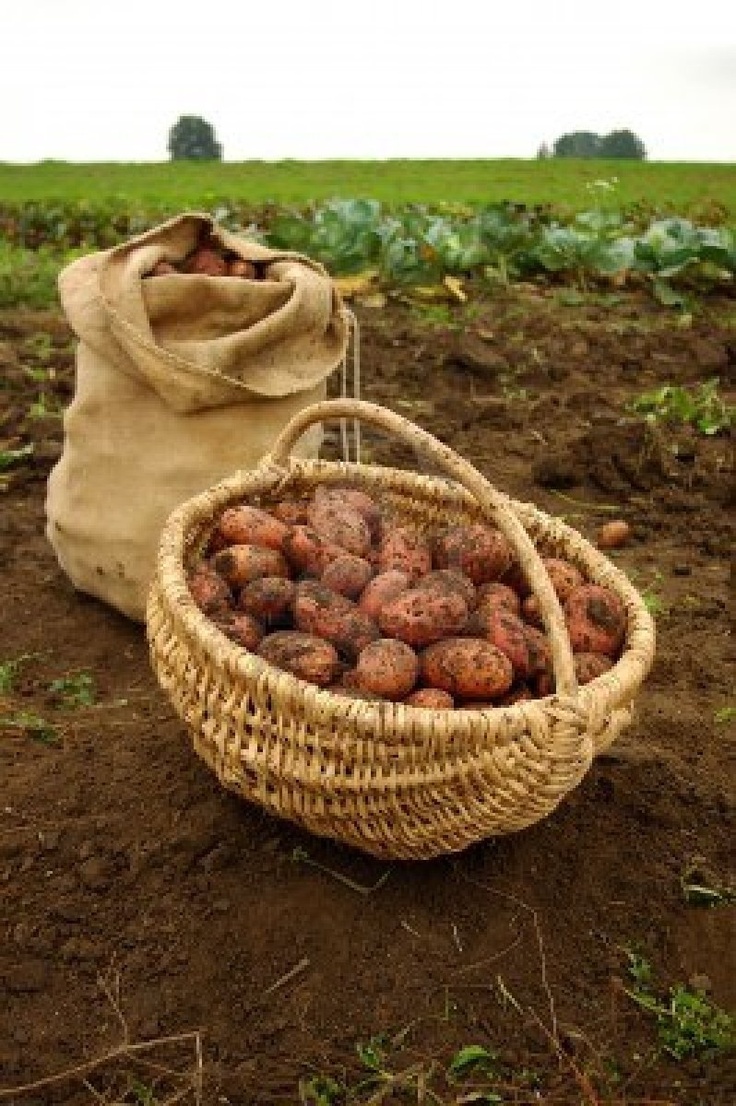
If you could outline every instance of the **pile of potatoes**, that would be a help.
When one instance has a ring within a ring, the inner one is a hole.
[[[215,239],[209,236],[204,236],[196,247],[180,263],[161,259],[145,277],[153,277],[178,273],[236,277],[250,279],[265,279],[265,263],[258,263],[246,260],[233,251],[224,249]]]
[[[243,504],[225,509],[218,518],[202,559],[187,575],[194,603],[233,641],[282,670],[336,694],[371,700],[390,700],[414,706],[446,709],[502,706],[548,695],[553,689],[550,648],[535,597],[530,594],[505,535],[490,526],[478,524],[438,528],[430,535],[385,515],[371,495],[357,488],[319,485],[310,498],[285,500],[267,508]],[[579,683],[585,683],[609,670],[622,653],[627,616],[620,600],[611,590],[586,581],[576,566],[550,556],[543,562],[563,606]]]

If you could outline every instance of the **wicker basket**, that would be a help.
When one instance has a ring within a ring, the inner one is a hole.
[[[529,505],[509,499],[494,489],[479,472],[430,435],[386,408],[354,400],[334,400],[308,407],[289,424],[256,470],[240,472],[176,509],[165,525],[147,610],[147,629],[153,665],[161,684],[192,735],[195,748],[226,788],[318,834],[340,840],[380,857],[427,858],[459,850],[486,837],[516,831],[546,817],[582,779],[596,754],[607,747],[630,720],[633,699],[652,664],[655,628],[644,603],[624,574],[571,528]],[[185,570],[201,554],[221,510],[237,501],[273,502],[287,494],[308,492],[320,483],[358,486],[376,495],[385,509],[421,528],[444,522],[492,522],[508,537],[541,609],[551,644],[556,691],[546,698],[502,708],[451,711],[349,699],[321,690],[277,669],[231,642],[194,604],[186,583]],[[590,578],[614,590],[626,606],[628,624],[623,655],[609,672],[578,689],[563,614],[534,543],[548,556],[564,555]],[[430,457],[451,480],[356,463],[294,460],[290,455],[294,444],[311,424],[334,418],[356,418],[390,431]]]

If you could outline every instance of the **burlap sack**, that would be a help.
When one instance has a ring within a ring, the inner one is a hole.
[[[274,251],[218,228],[207,215],[185,214],[116,248],[86,257],[67,266],[59,276],[60,301],[79,340],[75,396],[64,418],[64,453],[49,477],[46,502],[47,534],[61,566],[77,589],[103,599],[133,619],[142,621],[161,528],[174,506],[238,469],[254,467],[285,423],[302,408],[325,397],[326,379],[345,357],[349,329],[340,297],[323,268],[306,257]],[[264,280],[179,274],[144,278],[159,260],[181,261],[207,232],[242,258],[268,263]],[[318,431],[301,442],[302,456],[315,456],[321,440]]]

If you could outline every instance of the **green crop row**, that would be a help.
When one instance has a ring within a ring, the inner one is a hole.
[[[678,216],[644,222],[624,213],[598,208],[565,219],[548,208],[528,208],[514,203],[474,208],[447,205],[431,208],[421,205],[387,208],[376,200],[337,200],[290,210],[276,207],[254,211],[222,203],[211,212],[220,223],[276,248],[300,251],[323,263],[334,276],[373,270],[383,287],[437,285],[448,276],[479,279],[495,284],[542,278],[584,288],[599,282],[647,284],[662,302],[677,305],[688,290],[703,292],[732,285],[736,266],[736,238],[727,226],[702,226]],[[0,207],[0,227],[5,243],[0,258],[0,303],[37,302],[52,267],[73,254],[112,246],[162,221],[174,212],[118,208],[113,204],[98,206],[89,204],[49,205],[31,203]],[[37,278],[30,250],[37,250]]]

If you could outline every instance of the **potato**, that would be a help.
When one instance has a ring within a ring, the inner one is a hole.
[[[489,700],[505,694],[513,684],[513,667],[507,656],[491,643],[483,639],[451,637],[431,644],[424,649],[420,657],[420,675],[423,683],[438,688],[462,699]]]
[[[381,631],[387,636],[396,638],[412,646],[423,646],[460,632],[468,620],[468,608],[462,596],[453,592],[442,593],[430,589],[414,588],[400,594],[380,610],[377,621]]]
[[[308,503],[303,500],[284,500],[268,508],[269,512],[275,518],[289,526],[305,525],[307,522],[307,513]]]
[[[348,486],[336,486],[319,484],[315,490],[314,498],[315,504],[329,503],[347,506],[356,511],[362,516],[368,527],[373,541],[378,537],[381,526],[381,514],[380,509],[374,499],[366,492],[360,489]]]
[[[631,526],[624,520],[613,520],[604,524],[598,529],[596,537],[596,543],[599,549],[617,549],[627,544],[631,536]]]
[[[415,583],[415,588],[431,590],[441,594],[459,594],[464,600],[469,611],[476,606],[477,599],[476,590],[471,580],[458,569],[444,569],[432,571]]]
[[[521,612],[525,621],[536,628],[544,629],[544,624],[541,612],[539,601],[536,595],[530,594],[524,598],[521,607]]]
[[[519,616],[521,611],[521,603],[519,595],[507,584],[495,581],[480,585],[477,591],[477,606],[479,610],[501,607],[513,614]]]
[[[247,505],[241,505],[223,510],[218,523],[218,531],[228,544],[242,544],[259,546],[279,550],[283,549],[283,543],[289,532],[289,527],[264,510]]]
[[[227,263],[219,252],[211,246],[200,246],[186,257],[182,265],[182,271],[191,274],[199,274],[211,276],[225,276],[227,272]]]
[[[551,673],[541,673],[533,679],[534,698],[544,698],[554,693],[554,680]]]
[[[582,573],[572,564],[561,558],[542,558],[542,562],[546,570],[555,591],[561,603],[565,601],[571,592],[585,582]]]
[[[227,611],[231,604],[232,596],[226,580],[213,568],[206,564],[200,564],[187,578],[187,582],[190,592],[195,603],[203,613],[210,615]]]
[[[240,610],[251,615],[269,627],[290,617],[296,587],[291,580],[281,577],[261,577],[246,584],[240,592],[237,605]]]
[[[528,685],[523,682],[513,684],[507,695],[506,693],[498,702],[498,706],[512,706],[518,703],[530,701],[534,698]]]
[[[313,530],[325,541],[338,546],[343,550],[363,558],[371,547],[371,537],[368,525],[362,515],[355,509],[338,501],[324,499],[313,503],[308,507],[308,521]]]
[[[525,598],[531,593],[531,589],[528,583],[519,563],[515,560],[499,580],[508,586],[518,595],[521,600]]]
[[[345,553],[330,561],[324,569],[321,578],[323,583],[332,590],[351,599],[357,599],[361,594],[373,576],[373,566],[366,560],[349,553]]]
[[[229,616],[215,619],[216,624],[226,636],[249,651],[256,650],[264,635],[264,628],[254,617],[247,613],[234,613]]]
[[[613,667],[613,662],[611,658],[602,654],[582,652],[574,654],[575,673],[579,684],[583,685],[602,675]]]
[[[314,577],[319,577],[329,562],[337,556],[343,555],[345,551],[339,547],[327,541],[309,526],[297,525],[292,527],[284,540],[283,551],[290,564],[298,571]]]
[[[159,260],[148,275],[153,276],[170,275],[178,272],[178,271],[175,265],[169,261],[165,260]]]
[[[242,258],[234,258],[227,263],[227,275],[237,277],[248,279],[256,279],[256,270],[255,265],[251,262]]]
[[[455,704],[451,695],[445,691],[438,688],[432,688],[429,687],[417,689],[404,699],[405,705],[430,709],[453,709]]]
[[[213,559],[214,568],[220,573],[231,586],[241,586],[260,577],[289,577],[289,567],[283,555],[277,550],[249,544],[238,544],[229,547],[217,553]]]
[[[377,640],[370,643],[359,653],[355,669],[355,685],[359,688],[392,700],[400,700],[410,693],[415,685],[419,670],[419,663],[416,653],[405,643],[390,638]]]
[[[529,675],[534,676],[552,673],[552,656],[550,643],[546,635],[536,628],[522,624],[528,652],[529,664]]]
[[[275,632],[263,638],[257,651],[263,659],[301,679],[322,687],[329,685],[333,680],[339,668],[339,661],[336,651],[331,644],[312,635],[295,631],[284,630]]]
[[[522,621],[508,610],[500,607],[487,607],[476,611],[471,619],[471,624],[474,635],[488,640],[504,653],[512,663],[516,678],[525,679],[530,673],[530,664],[529,651]]]
[[[383,529],[379,546],[378,561],[379,574],[394,570],[406,573],[414,583],[426,574],[432,569],[432,556],[429,542],[420,532],[409,526],[386,525]]]
[[[364,590],[359,600],[358,604],[361,611],[373,620],[377,620],[379,614],[386,605],[411,586],[411,581],[408,574],[397,570],[389,570],[373,577]]]
[[[458,526],[448,530],[437,539],[434,560],[438,568],[458,568],[466,574],[475,585],[497,580],[508,570],[512,563],[513,553],[509,542],[501,532],[485,525],[476,524],[467,526]]]
[[[293,607],[294,621],[297,629],[329,641],[344,655],[352,660],[371,642],[379,638],[380,634],[377,626],[355,604],[316,581],[302,581],[297,587]]]
[[[623,644],[626,630],[626,611],[619,597],[606,587],[593,584],[584,584],[571,592],[565,604],[565,613],[571,646],[574,652],[597,653],[616,658]]]

